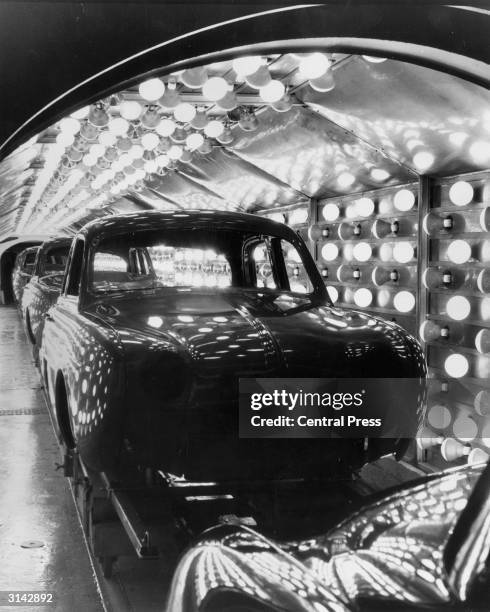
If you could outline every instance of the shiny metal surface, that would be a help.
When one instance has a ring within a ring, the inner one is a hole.
[[[34,264],[26,262],[26,260],[32,259],[36,254],[40,247],[31,247],[26,249],[17,255],[16,261],[12,275],[12,284],[15,301],[20,304],[25,286],[29,281],[34,270]]]
[[[290,227],[251,215],[219,212],[158,213],[154,211],[98,220],[85,227],[78,237],[85,240],[79,296],[63,293],[49,312],[42,336],[40,365],[57,425],[69,447],[76,445],[85,463],[99,470],[114,465],[126,454],[133,461],[197,479],[247,477],[274,478],[323,472],[327,457],[333,461],[332,474],[361,466],[367,458],[361,440],[287,440],[237,440],[237,388],[239,376],[317,377],[344,376],[425,377],[425,363],[417,341],[396,325],[358,313],[331,307],[321,278],[303,242]],[[100,241],[116,236],[130,236],[149,229],[162,232],[177,229],[195,232],[242,230],[248,234],[278,236],[287,240],[299,250],[315,291],[300,295],[281,289],[264,291],[234,286],[226,289],[180,288],[129,289],[96,295],[87,283],[89,262]],[[391,439],[369,451],[370,460],[399,448],[399,441]],[[415,404],[409,418],[415,425],[421,416]]]
[[[240,602],[252,610],[269,610],[343,612],[358,610],[360,602],[367,609],[420,609],[424,606],[441,611],[459,603],[476,610],[485,609],[488,592],[488,551],[490,544],[490,525],[467,519],[464,508],[477,506],[482,511],[486,506],[478,498],[482,493],[486,500],[490,496],[488,474],[490,466],[462,467],[430,478],[418,485],[405,487],[360,510],[324,535],[296,542],[274,542],[248,528],[218,527],[210,530],[183,556],[175,574],[167,608],[169,612],[234,609]],[[451,590],[448,573],[442,559],[452,530],[464,530],[468,541],[479,540],[487,556],[476,567],[468,556],[458,570],[465,577],[468,590],[461,592]]]

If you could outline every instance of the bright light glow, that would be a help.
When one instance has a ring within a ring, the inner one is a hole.
[[[431,426],[437,429],[446,429],[450,424],[452,419],[450,410],[444,405],[437,404],[431,407],[428,413],[428,421]]]
[[[481,416],[485,416],[490,415],[490,392],[486,390],[480,390],[476,395],[474,399],[474,407],[476,412]]]
[[[446,309],[448,316],[454,320],[460,321],[466,319],[470,313],[471,307],[469,300],[465,297],[456,295],[452,297],[448,300],[446,305]]]
[[[263,63],[262,57],[258,56],[248,56],[236,58],[232,63],[233,69],[237,75],[245,77],[254,73],[258,70]]]
[[[72,113],[71,114],[70,116],[75,119],[80,120],[81,120],[87,117],[89,113],[90,109],[90,107],[89,106],[85,106]]]
[[[173,145],[169,150],[168,153],[168,157],[173,160],[177,160],[181,158],[183,153],[183,149],[182,147],[177,145]]]
[[[85,156],[84,154],[83,160],[82,160],[85,166],[89,167],[94,166],[97,162],[97,157],[94,157],[96,156],[90,154],[86,154]]]
[[[447,255],[450,261],[457,264],[461,264],[465,263],[470,259],[471,255],[471,248],[470,244],[463,240],[455,240],[450,243],[447,250]]]
[[[220,137],[224,130],[224,126],[222,122],[218,120],[212,120],[204,127],[204,133],[211,138],[215,138]]]
[[[336,259],[338,257],[339,251],[338,246],[333,243],[327,243],[322,247],[321,252],[323,259],[327,261],[332,261]]]
[[[147,173],[152,174],[157,172],[158,170],[158,165],[156,161],[157,160],[147,160],[144,165],[144,169]]]
[[[338,218],[340,214],[340,210],[337,205],[333,203],[329,203],[324,206],[322,210],[322,215],[326,222],[333,222]]]
[[[332,302],[335,303],[338,301],[339,297],[339,293],[335,286],[331,286],[330,285],[326,287]]]
[[[161,121],[156,128],[156,132],[163,137],[168,137],[172,135],[176,128],[175,122],[170,119],[166,118],[161,120]]]
[[[149,325],[157,329],[161,327],[163,324],[163,320],[161,317],[157,316],[150,316],[147,321]]]
[[[131,149],[130,148],[129,153],[135,160],[140,158],[144,155],[144,150],[142,146],[137,144],[132,144]]]
[[[482,449],[478,448],[473,448],[470,452],[468,456],[467,462],[469,466],[476,465],[480,463],[487,463],[490,459],[489,454]]]
[[[144,149],[149,150],[153,150],[159,145],[160,141],[158,135],[152,132],[150,132],[143,135],[141,139],[141,143]]]
[[[490,143],[483,141],[477,141],[470,146],[469,151],[470,155],[475,162],[479,164],[486,164],[490,159]]]
[[[454,436],[463,442],[470,442],[474,440],[478,433],[478,427],[474,420],[466,416],[460,416],[454,421],[453,428]]]
[[[80,122],[76,119],[72,117],[67,117],[60,121],[59,125],[61,132],[75,135],[80,129]]]
[[[57,135],[56,139],[56,143],[65,147],[71,146],[73,143],[75,138],[73,134],[71,133],[66,132],[62,132]]]
[[[406,242],[401,242],[396,244],[393,248],[393,256],[395,260],[400,263],[408,263],[414,256],[414,248],[410,243]]]
[[[116,136],[122,136],[126,134],[129,128],[129,124],[128,121],[121,117],[119,117],[110,120],[108,124],[108,129],[110,133]]]
[[[362,55],[363,59],[371,63],[382,63],[386,61],[387,59],[388,58],[374,56],[366,55]]]
[[[89,153],[97,158],[101,157],[104,153],[105,152],[105,148],[103,145],[99,144],[92,144],[89,149]]]
[[[106,147],[110,147],[114,145],[116,141],[116,136],[112,133],[108,131],[104,131],[100,133],[99,138],[99,143],[105,146]]]
[[[182,103],[178,104],[174,111],[174,116],[176,120],[180,122],[185,123],[192,121],[196,114],[196,110],[193,104],[185,102]]]
[[[457,353],[453,353],[447,357],[444,363],[444,369],[448,375],[454,378],[460,378],[466,375],[469,369],[469,364],[467,359],[464,355]]]
[[[289,225],[295,225],[307,222],[308,217],[308,210],[305,208],[299,208],[292,211],[289,216]]]
[[[156,163],[158,167],[163,168],[168,166],[170,162],[170,160],[169,156],[165,154],[160,154],[155,160]]]
[[[371,178],[379,183],[388,179],[390,175],[386,170],[377,168],[373,168],[370,173]]]
[[[257,71],[250,75],[246,76],[245,80],[247,84],[256,89],[258,89],[264,86],[271,80],[271,76],[267,66],[262,64]]]
[[[186,146],[192,151],[198,149],[204,142],[204,137],[199,133],[192,133],[187,136],[186,141]]]
[[[477,334],[475,338],[475,346],[477,350],[480,354],[486,354],[490,353],[490,329],[481,329]]]
[[[368,307],[372,302],[373,298],[373,294],[369,289],[365,288],[360,288],[355,291],[354,296],[354,301],[357,306],[362,307]]]
[[[135,120],[139,118],[142,112],[142,108],[140,104],[135,101],[126,100],[121,102],[120,107],[120,116],[129,121]]]
[[[423,171],[427,170],[433,166],[435,159],[434,155],[427,151],[421,151],[416,153],[413,158],[413,162],[415,166],[418,170]]]
[[[347,172],[343,172],[338,176],[337,181],[340,187],[345,188],[349,187],[355,182],[355,178],[352,174]]]
[[[152,102],[157,100],[164,94],[165,90],[165,86],[163,82],[158,78],[153,78],[142,82],[139,86],[139,93],[142,98],[147,101]]]
[[[228,85],[225,79],[221,77],[212,77],[207,80],[202,89],[204,97],[210,100],[215,101],[219,100],[225,96],[228,90]]]
[[[415,306],[415,296],[411,292],[407,291],[400,291],[394,296],[393,303],[396,310],[400,312],[405,313],[409,312],[413,310]]]
[[[301,59],[298,67],[301,77],[305,79],[315,79],[325,74],[331,64],[329,60],[323,53],[316,52]]]
[[[185,70],[180,76],[181,81],[188,87],[192,89],[197,89],[201,88],[208,79],[208,75],[207,71],[205,67],[196,67]]]
[[[374,211],[375,206],[373,200],[370,198],[365,197],[358,199],[355,206],[357,214],[363,217],[369,217]]]
[[[280,100],[285,93],[285,89],[284,85],[281,81],[277,80],[270,80],[269,83],[259,89],[259,95],[265,102],[270,103],[276,102]]]
[[[360,262],[365,262],[369,260],[372,255],[372,248],[368,243],[364,242],[360,242],[354,246],[353,253],[355,259]]]
[[[395,194],[393,202],[396,209],[400,211],[404,212],[408,211],[412,209],[415,203],[416,199],[414,194],[411,190],[405,189],[401,189]]]
[[[464,206],[468,204],[473,200],[474,192],[473,188],[471,184],[465,181],[458,181],[452,185],[449,191],[449,197],[452,203],[458,206]]]
[[[331,71],[327,71],[325,74],[320,77],[314,79],[310,79],[309,83],[312,88],[316,91],[323,93],[333,90],[335,87],[335,81],[333,75]]]
[[[461,147],[467,139],[468,138],[468,134],[464,132],[454,132],[449,135],[449,140],[452,145],[459,147]]]

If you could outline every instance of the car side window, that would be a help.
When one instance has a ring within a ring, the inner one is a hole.
[[[256,287],[261,287],[273,289],[277,288],[277,284],[274,275],[274,270],[269,245],[265,239],[262,239],[250,245],[249,256],[250,265],[253,266],[251,277],[251,284]]]
[[[65,282],[66,292],[67,295],[78,296],[79,294],[83,262],[84,244],[83,239],[78,239],[76,242],[71,254],[71,260],[68,272],[68,275]]]
[[[290,290],[293,292],[304,293],[309,293],[313,291],[313,287],[304,265],[300,254],[294,245],[283,239],[281,239],[281,246],[287,277],[289,282]]]

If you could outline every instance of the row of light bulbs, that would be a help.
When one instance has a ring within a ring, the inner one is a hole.
[[[376,296],[376,304],[381,308],[391,308],[403,314],[409,313],[413,311],[416,303],[415,296],[411,291],[403,290],[393,293],[384,289],[377,292],[365,287],[354,289],[345,286],[342,290],[342,301],[347,303],[351,302],[360,308],[367,308],[373,305]],[[327,285],[327,289],[330,297],[334,303],[338,302],[340,298],[339,287],[332,285]]]
[[[373,199],[369,197],[362,197],[347,205],[343,214],[348,218],[363,217],[369,217],[375,213],[375,203]],[[415,207],[417,199],[413,191],[409,189],[404,188],[397,191],[393,197],[393,205],[395,209],[401,212],[407,212],[411,210]],[[321,215],[326,222],[334,222],[342,215],[342,208],[337,204],[331,202],[324,205],[321,209]]]
[[[375,255],[376,250],[380,260],[385,262],[392,261],[408,264],[415,258],[416,252],[416,247],[409,242],[388,243],[384,243],[380,245],[372,245],[366,242],[360,242],[354,245],[350,244],[344,244],[341,251],[335,242],[326,242],[321,249],[321,255],[324,261],[331,262],[337,260],[341,255],[343,260],[348,261],[356,260],[360,263],[365,263],[371,260]]]

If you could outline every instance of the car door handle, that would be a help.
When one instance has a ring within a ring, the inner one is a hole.
[[[52,316],[48,313],[44,314],[45,320],[49,321],[53,321],[54,320]]]

